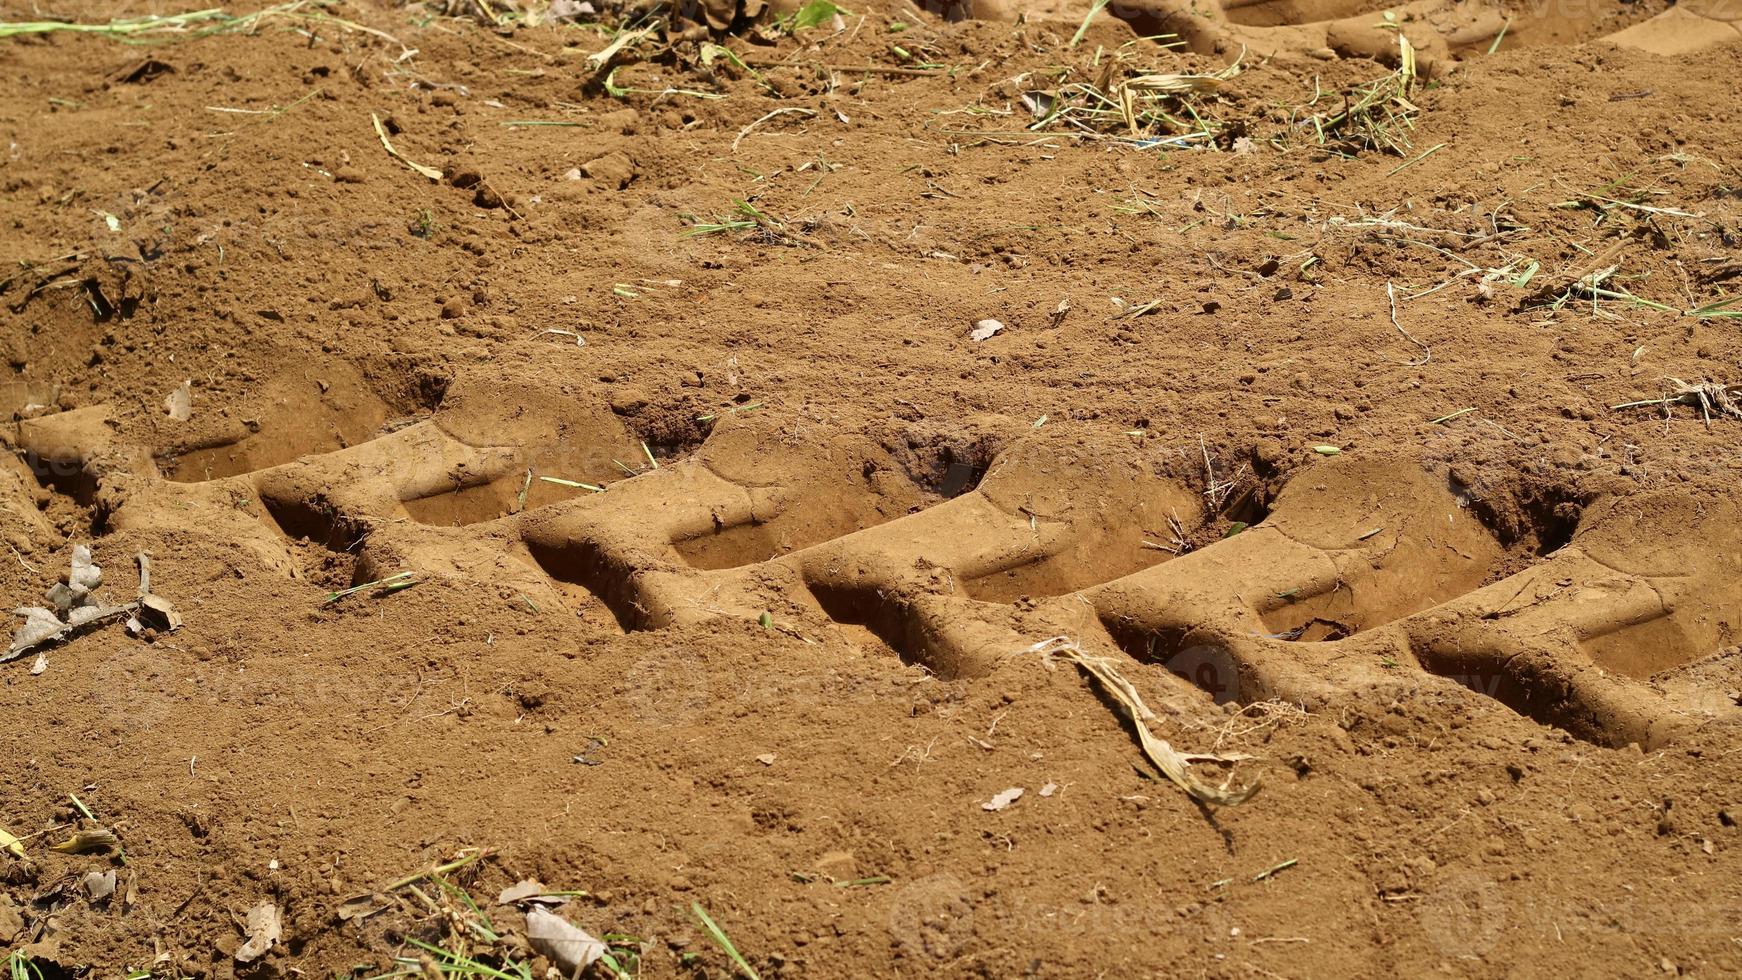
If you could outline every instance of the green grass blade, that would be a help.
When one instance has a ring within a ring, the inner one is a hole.
[[[708,914],[699,902],[692,902],[692,911],[709,934],[744,975],[753,980],[760,980],[758,973],[754,970],[736,948],[721,928]]]
[[[1695,309],[1687,311],[1686,315],[1696,318],[1742,318],[1742,309],[1729,309],[1735,304],[1742,301],[1742,294],[1717,301]]]
[[[1075,48],[1081,41],[1086,34],[1095,15],[1103,10],[1110,4],[1110,0],[1094,0],[1088,12],[1085,16],[1079,27],[1069,42],[1068,47]]]

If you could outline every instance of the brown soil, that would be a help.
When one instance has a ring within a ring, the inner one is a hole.
[[[1568,976],[1742,974],[1742,650],[1742,420],[1684,404],[1611,407],[1742,378],[1736,318],[1690,314],[1742,291],[1742,56],[1736,2],[1410,8],[1366,48],[1379,4],[1256,3],[1195,22],[1193,51],[1168,52],[1104,15],[1071,47],[1085,4],[1037,6],[1021,20],[952,20],[881,0],[796,38],[729,40],[762,74],[655,59],[621,69],[614,99],[583,64],[602,36],[575,25],[505,28],[356,0],[319,19],[267,18],[251,32],[158,37],[144,46],[61,32],[0,40],[3,331],[0,590],[31,606],[88,541],[117,600],[132,596],[137,551],[186,625],[149,643],[110,626],[0,667],[0,827],[26,839],[23,860],[0,854],[0,945],[52,976],[368,976],[420,969],[413,940],[445,945],[475,915],[436,885],[378,893],[471,847],[490,852],[450,878],[486,904],[523,877],[575,892],[560,914],[637,951],[644,976],[732,975],[690,906],[703,905],[762,976]],[[1221,129],[1185,150],[1035,123],[1022,97],[1120,65],[1155,72],[1218,71],[1246,46],[1242,70],[1198,102]],[[1178,750],[1244,754],[1230,778],[1263,786],[1240,807],[1199,805],[1150,767],[1113,699],[1033,649],[1055,635],[1119,661]],[[1300,123],[1392,69],[1398,28],[1425,54],[1406,145],[1390,152]],[[236,960],[250,909],[277,906],[284,937],[257,962]],[[47,846],[94,822],[117,833],[126,856],[58,854]],[[406,571],[416,586],[323,602],[329,592]],[[1137,26],[1181,14],[1161,3],[1113,11]],[[443,172],[432,182],[385,152],[372,112],[407,159]],[[72,5],[81,21],[140,11],[115,3]],[[93,900],[84,876],[114,869],[118,893]],[[1,20],[41,19],[36,5],[4,2]],[[519,911],[486,907],[499,932],[519,929]],[[165,411],[186,380],[192,417]]]

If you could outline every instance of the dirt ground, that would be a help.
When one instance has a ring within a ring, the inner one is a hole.
[[[141,552],[180,629],[98,623],[0,664],[0,821],[23,855],[0,854],[0,939],[12,977],[561,976],[562,957],[525,937],[539,902],[498,900],[517,881],[611,948],[594,976],[1731,976],[1742,974],[1742,499],[1742,305],[1742,11],[1733,0],[1383,5],[1272,0],[1189,21],[1166,4],[1085,4],[937,9],[873,0],[825,16],[619,32],[494,4],[348,2],[244,9],[125,36],[44,29],[0,38],[0,355],[0,593],[36,607],[85,543],[105,573],[92,601],[134,601]],[[0,20],[89,22],[182,12],[165,3],[0,1]],[[102,829],[116,841],[76,854],[51,846]],[[1140,722],[1098,666],[1142,697]],[[1160,23],[1191,46],[1138,37]]]

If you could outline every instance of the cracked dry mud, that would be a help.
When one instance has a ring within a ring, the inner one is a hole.
[[[1086,5],[857,8],[844,28],[752,47],[766,82],[637,64],[625,100],[582,86],[597,34],[559,25],[499,31],[382,2],[334,7],[353,27],[303,21],[140,48],[61,34],[6,39],[3,324],[0,586],[22,603],[86,540],[118,577],[140,550],[186,625],[149,643],[99,631],[4,669],[0,827],[28,840],[25,860],[0,855],[0,941],[60,976],[377,975],[440,922],[405,912],[342,916],[346,900],[473,846],[494,851],[464,879],[482,895],[527,877],[583,893],[564,912],[593,931],[638,936],[645,976],[731,974],[688,908],[704,904],[762,976],[1728,975],[1741,971],[1742,422],[1683,404],[1610,407],[1664,396],[1668,380],[1742,380],[1736,319],[1692,313],[1742,290],[1742,46],[1736,5],[1268,2],[1113,4],[1070,46]],[[1228,141],[1171,153],[1025,129],[1024,80],[1123,50],[1148,70],[1244,69],[1216,90]],[[1114,706],[1072,670],[1045,670],[1034,645],[1060,635],[1121,665],[1181,752],[1240,754],[1264,789],[1238,808],[1198,806],[1148,768]],[[1391,71],[1402,32],[1422,58],[1409,154],[1338,153],[1303,138],[1299,106]],[[73,792],[123,838],[127,861],[47,850],[75,816]],[[254,963],[237,962],[246,914],[266,901],[281,911],[283,941]],[[816,69],[887,61],[892,43],[961,70],[931,75]],[[747,230],[685,235],[738,200],[775,219]],[[432,183],[383,152],[369,114],[388,119],[396,148],[446,175]],[[83,876],[113,867],[121,894],[91,901]],[[652,96],[662,85],[719,88],[725,100]],[[325,598],[406,571],[416,586]],[[172,419],[164,399],[186,380],[192,415]],[[1132,38],[1166,30],[1187,40],[1177,53]],[[989,316],[1007,327],[981,343],[968,330]]]

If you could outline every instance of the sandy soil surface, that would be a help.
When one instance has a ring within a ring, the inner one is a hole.
[[[1379,4],[1270,0],[1206,12],[1166,1],[1009,5],[696,8],[688,19],[611,8],[553,18],[497,1],[431,6],[352,0],[130,23],[106,33],[0,28],[0,282],[0,591],[68,634],[15,647],[0,670],[0,824],[0,938],[12,977],[565,976],[579,957],[593,976],[1732,976],[1742,972],[1742,638],[1742,344],[1742,10],[1735,1]],[[176,15],[164,4],[1,2],[3,22]],[[551,944],[552,916],[603,944]]]

